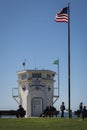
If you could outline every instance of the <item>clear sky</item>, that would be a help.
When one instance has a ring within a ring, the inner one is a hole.
[[[54,21],[56,13],[62,8],[67,6],[69,0],[0,0],[0,109],[16,109],[18,106],[12,97],[12,88],[18,87],[17,82],[17,71],[23,70],[22,62],[26,59],[26,69],[47,69],[57,71],[57,67],[52,62],[58,58],[59,58],[60,70],[60,96],[59,100],[55,104],[58,109],[62,101],[64,101],[67,109],[68,107],[68,32],[68,28],[67,23],[57,23]],[[87,12],[87,0],[70,0],[70,15],[71,37],[71,109],[74,110],[78,109],[79,103],[82,102],[87,106]],[[58,85],[56,81],[55,86]],[[54,78],[57,80],[57,77]]]

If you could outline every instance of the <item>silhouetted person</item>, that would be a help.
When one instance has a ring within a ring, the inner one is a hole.
[[[63,101],[60,107],[61,113],[61,117],[64,117],[64,114],[65,106]]]
[[[86,106],[83,107],[82,115],[83,121],[84,119],[85,118],[87,113]]]
[[[79,109],[81,113],[80,116],[82,116],[83,108],[83,103],[81,102],[79,106]]]
[[[17,110],[18,114],[17,117],[19,118],[20,117],[24,117],[25,116],[25,112],[23,107],[20,105],[19,104],[19,109]]]
[[[81,102],[79,106],[79,110],[82,111],[83,109],[83,103]]]

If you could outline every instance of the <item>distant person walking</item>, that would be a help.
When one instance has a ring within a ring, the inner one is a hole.
[[[61,118],[65,116],[64,115],[65,106],[63,101],[60,107],[61,113]]]

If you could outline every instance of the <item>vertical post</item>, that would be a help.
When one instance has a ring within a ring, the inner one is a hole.
[[[56,60],[52,63],[56,65],[57,65],[57,69],[58,81],[58,87],[55,89],[58,89],[58,95],[54,96],[56,98],[53,103],[54,104],[57,100],[59,97],[59,89],[60,85],[59,78],[59,59]]]
[[[70,113],[71,110],[70,105],[71,107],[70,96],[70,3],[68,3],[68,106],[69,118],[71,117],[71,111]]]
[[[57,63],[58,69],[58,98],[59,96],[59,90],[60,86],[59,75],[59,58],[58,60],[58,65]]]

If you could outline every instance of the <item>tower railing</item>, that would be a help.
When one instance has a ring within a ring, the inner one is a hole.
[[[18,93],[18,88],[12,88],[12,96],[15,101],[19,104],[20,104]]]

